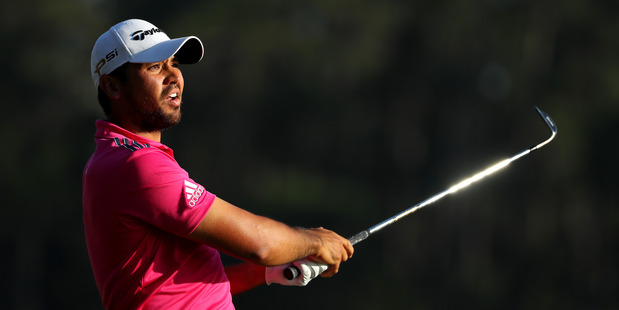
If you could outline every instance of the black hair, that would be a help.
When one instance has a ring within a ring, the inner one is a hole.
[[[98,88],[98,96],[97,94],[98,101],[104,112],[106,116],[109,116],[111,112],[111,104],[109,98],[106,93],[102,89],[100,85]],[[119,79],[122,83],[126,82],[128,78],[127,69],[129,63],[125,63],[108,74],[106,75]]]

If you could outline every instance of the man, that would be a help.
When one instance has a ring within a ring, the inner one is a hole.
[[[94,45],[91,58],[91,70],[93,81],[99,92],[98,98],[108,120],[96,121],[96,149],[86,165],[83,176],[83,207],[86,242],[96,282],[105,307],[109,309],[234,309],[230,296],[263,284],[304,285],[321,272],[327,277],[337,273],[340,264],[352,256],[354,250],[349,241],[333,232],[322,228],[307,229],[290,227],[282,223],[240,209],[215,196],[194,180],[175,161],[172,150],[161,143],[162,130],[180,122],[184,80],[178,65],[196,63],[203,57],[203,46],[199,39],[192,36],[170,40],[164,32],[146,21],[133,19],[119,23],[103,34]],[[243,259],[246,263],[224,268],[218,251]],[[301,276],[293,280],[283,278],[283,270],[292,263],[301,270]]]

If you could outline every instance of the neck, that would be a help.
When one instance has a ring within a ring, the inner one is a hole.
[[[122,128],[142,137],[148,139],[158,142],[161,142],[162,130],[148,131],[143,131],[140,127],[129,121],[116,118],[109,116],[108,121],[122,127]]]
[[[162,137],[161,131],[149,132],[144,132],[134,131],[130,131],[140,136],[157,142],[161,142],[161,135]]]

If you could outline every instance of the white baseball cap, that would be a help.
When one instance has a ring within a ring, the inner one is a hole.
[[[93,48],[91,56],[91,74],[95,87],[99,87],[99,80],[102,75],[108,74],[125,63],[147,63],[164,61],[175,54],[180,64],[191,64],[199,62],[202,58],[204,53],[202,42],[196,37],[192,36],[170,39],[163,31],[147,21],[136,19],[130,19],[117,24],[112,27],[98,38]]]

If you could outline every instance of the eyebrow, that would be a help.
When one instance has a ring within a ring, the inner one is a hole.
[[[143,66],[149,66],[149,65],[162,63],[168,61],[169,58],[164,60],[156,62],[140,63],[135,63]],[[173,56],[171,59],[172,62],[175,62],[180,63],[180,62],[176,56]]]

